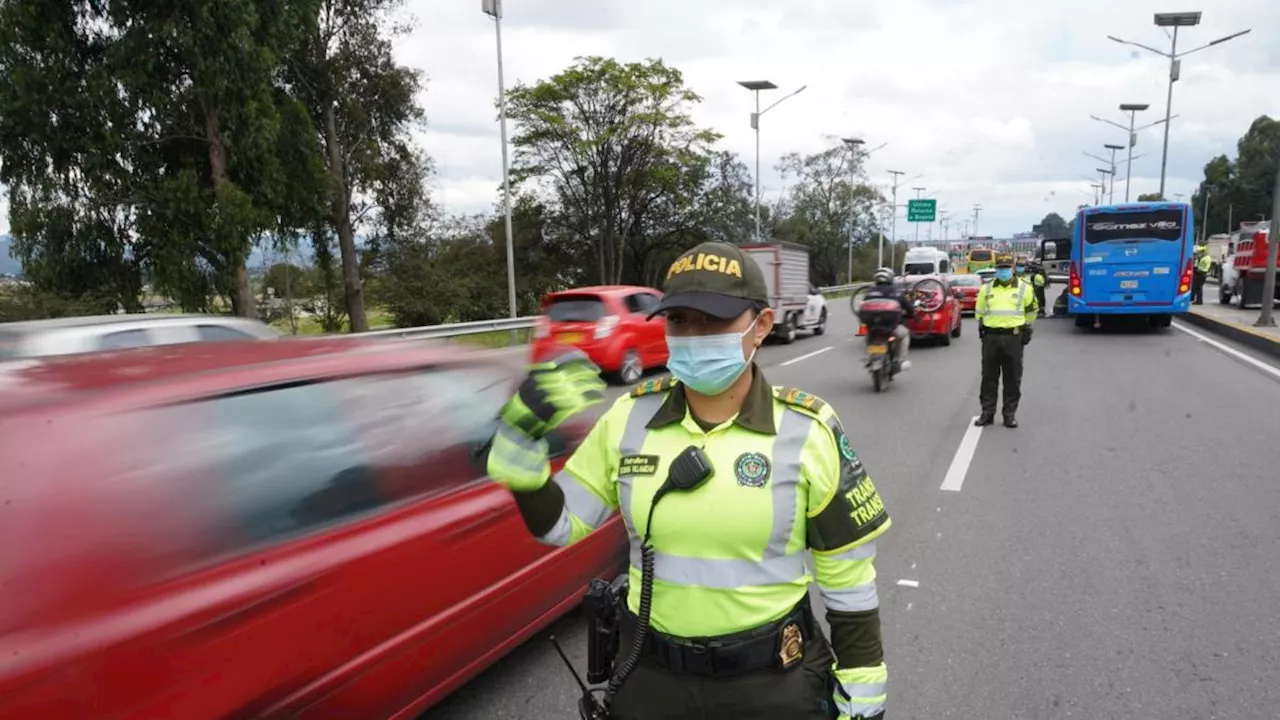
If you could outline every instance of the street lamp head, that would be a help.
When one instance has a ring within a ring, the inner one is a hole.
[[[754,81],[739,81],[738,84],[746,89],[755,91],[777,89],[778,85],[766,80],[758,80]]]
[[[500,20],[502,13],[501,0],[481,0],[483,13]]]
[[[1194,26],[1200,23],[1202,13],[1199,11],[1191,12],[1159,13],[1154,14],[1154,24],[1163,27],[1181,27]]]
[[[842,142],[851,147],[865,144],[865,140],[858,138],[842,138]]]
[[[1127,146],[1121,145],[1113,144],[1107,143],[1109,144],[1104,144],[1104,148],[1114,150],[1123,150]]]
[[[1150,108],[1150,104],[1130,104],[1126,103],[1119,106],[1121,111],[1129,112],[1134,111],[1144,111]]]

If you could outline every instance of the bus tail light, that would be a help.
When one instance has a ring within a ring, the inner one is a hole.
[[[1179,290],[1179,294],[1190,292],[1193,274],[1193,260],[1189,259],[1180,278]]]
[[[1078,297],[1082,295],[1081,281],[1079,273],[1075,265],[1073,264],[1069,266],[1069,291],[1072,296]]]

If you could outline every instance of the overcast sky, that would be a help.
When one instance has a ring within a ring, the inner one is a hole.
[[[754,137],[749,125],[752,97],[735,82],[763,78],[776,83],[775,99],[803,85],[808,89],[769,112],[761,121],[763,191],[767,201],[785,189],[773,166],[781,153],[820,151],[828,135],[864,137],[870,147],[888,143],[868,159],[872,181],[887,188],[890,169],[905,171],[904,186],[922,186],[944,211],[971,218],[974,203],[982,204],[979,232],[999,236],[1027,230],[1050,210],[1066,215],[1092,198],[1088,179],[1101,164],[1081,152],[1107,155],[1103,143],[1124,143],[1125,132],[1089,119],[1091,114],[1125,122],[1119,103],[1150,103],[1138,124],[1163,118],[1168,62],[1153,54],[1106,40],[1108,34],[1167,50],[1169,40],[1152,22],[1152,13],[1190,9],[1167,0],[862,0],[644,0],[506,0],[503,34],[506,81],[530,83],[560,71],[580,55],[599,54],[633,62],[656,56],[683,71],[687,84],[704,98],[694,117],[724,135],[723,145],[754,163]],[[428,128],[420,139],[439,167],[433,196],[449,213],[490,210],[501,180],[501,152],[494,102],[497,84],[494,27],[478,0],[408,0],[405,10],[416,18],[417,30],[399,46],[400,60],[424,71]],[[1278,0],[1220,0],[1195,28],[1186,29],[1178,39],[1185,50],[1251,26],[1253,33],[1187,57],[1175,91],[1167,192],[1191,195],[1206,161],[1220,153],[1234,154],[1235,142],[1258,114],[1280,115],[1280,45],[1266,29],[1280,26]],[[1158,126],[1140,134],[1133,174],[1133,195],[1158,190],[1161,134]],[[1124,167],[1120,168],[1116,199],[1123,200]],[[897,234],[905,238],[914,230],[900,220]],[[0,233],[8,227],[7,211],[0,213]],[[899,202],[915,194],[902,187]]]

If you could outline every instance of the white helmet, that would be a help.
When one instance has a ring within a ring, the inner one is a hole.
[[[875,284],[882,285],[893,284],[894,274],[890,268],[882,268],[876,270],[873,276],[873,280]]]

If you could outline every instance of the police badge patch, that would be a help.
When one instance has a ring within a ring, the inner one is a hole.
[[[838,441],[840,454],[847,462],[852,463],[856,462],[856,455],[847,436],[842,432],[840,432]]]
[[[763,454],[756,452],[748,452],[739,456],[735,463],[735,473],[738,484],[745,487],[764,487],[770,476],[770,464],[768,460]]]

